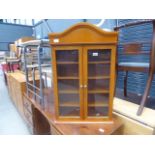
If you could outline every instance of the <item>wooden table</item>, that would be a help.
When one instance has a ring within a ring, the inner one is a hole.
[[[123,125],[122,124],[119,120],[114,117],[113,121],[109,122],[70,122],[64,121],[66,122],[57,121],[55,118],[54,105],[53,94],[53,90],[51,89],[47,89],[45,90],[44,91],[45,99],[44,103],[45,103],[43,108],[39,103],[40,102],[34,101],[34,100],[31,95],[24,94],[24,105],[26,105],[24,109],[27,119],[27,124],[34,135],[35,134],[43,134],[62,135],[105,135],[118,134],[122,134]]]

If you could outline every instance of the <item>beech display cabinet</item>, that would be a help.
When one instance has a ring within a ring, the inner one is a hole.
[[[78,23],[65,31],[61,33],[55,33],[49,34],[50,42],[52,49],[53,82],[54,88],[55,111],[57,120],[72,121],[76,120],[79,121],[108,121],[112,120],[112,110],[113,100],[115,85],[116,49],[117,42],[118,32],[106,32],[99,28],[93,25],[86,23]]]

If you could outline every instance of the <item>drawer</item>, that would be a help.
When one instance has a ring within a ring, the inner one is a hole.
[[[30,112],[31,114],[32,112],[31,103],[25,98],[24,97],[23,107],[24,105],[24,110],[26,110]]]
[[[31,104],[24,96],[23,99],[23,107],[24,115],[26,120],[27,126],[31,134],[33,134],[33,122],[32,113]]]
[[[61,134],[52,124],[51,127],[51,135],[61,135]]]
[[[27,123],[31,126],[33,126],[32,114],[28,111],[25,109],[24,110],[24,114],[26,118]]]

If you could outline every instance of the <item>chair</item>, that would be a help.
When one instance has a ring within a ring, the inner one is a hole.
[[[144,107],[146,103],[147,97],[149,93],[151,85],[153,78],[155,67],[155,21],[153,20],[145,20],[147,21],[137,22],[133,23],[124,25],[116,28],[116,30],[118,30],[123,27],[126,27],[138,25],[144,23],[151,22],[153,25],[153,35],[152,42],[138,41],[140,42],[132,42],[118,45],[122,47],[123,52],[122,54],[126,56],[133,56],[148,55],[150,60],[148,61],[150,62],[133,62],[135,61],[129,62],[123,62],[117,63],[117,71],[123,71],[125,72],[124,83],[124,96],[127,96],[127,85],[128,73],[129,71],[138,72],[144,72],[148,73],[149,76],[148,77],[145,89],[143,94],[142,97],[139,108],[138,107],[137,115],[141,115]],[[143,46],[146,44],[150,44],[151,46],[151,48],[149,52],[145,51],[143,51]],[[142,39],[143,41],[143,38]]]
[[[21,63],[22,49],[19,45],[24,42],[33,40],[36,38],[32,37],[23,37],[21,38],[17,40],[16,40],[14,44],[10,44],[10,51],[14,52],[15,56],[11,57],[13,56],[9,57],[6,57],[6,63],[8,64],[9,70],[14,72],[14,66],[13,68],[14,64],[16,64],[20,67],[18,68],[21,69]]]
[[[15,44],[12,44],[10,45],[10,56],[5,58],[6,64],[8,65],[9,71],[13,71],[14,73],[14,65],[17,64],[18,65],[18,69],[20,69],[21,55],[21,48],[17,48]],[[14,47],[14,49],[11,48],[13,45]],[[13,54],[11,54],[11,53],[15,53]]]

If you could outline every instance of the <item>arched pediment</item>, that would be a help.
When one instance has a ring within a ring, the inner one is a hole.
[[[54,44],[52,45],[59,44],[95,44],[99,43],[100,44],[105,43],[117,43],[118,32],[108,32],[101,29],[94,25],[87,23],[81,22],[83,23],[79,23],[75,25],[74,25],[63,32],[61,33],[53,33],[49,34],[50,44]]]

